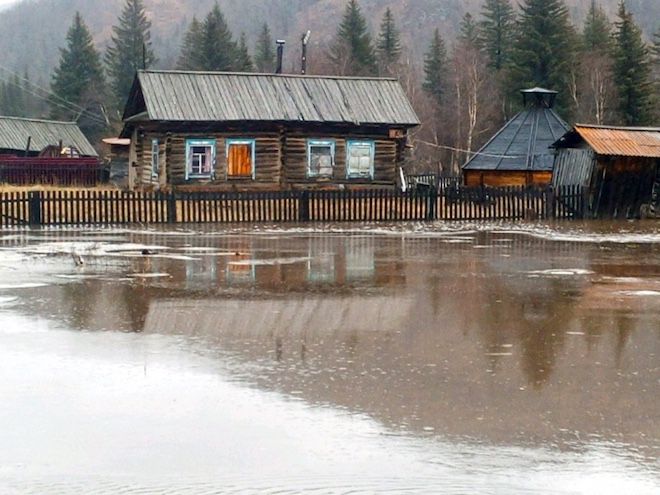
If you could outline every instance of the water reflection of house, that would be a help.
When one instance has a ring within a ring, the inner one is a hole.
[[[144,328],[144,332],[204,335],[208,336],[259,337],[320,337],[331,334],[389,333],[400,331],[407,322],[414,303],[413,299],[385,296],[363,297],[312,297],[303,296],[284,299],[256,300],[223,299],[205,300],[170,300],[154,301],[150,303]]]
[[[375,242],[373,236],[356,236],[336,237],[324,235],[308,238],[307,256],[291,256],[285,247],[279,245],[265,246],[260,245],[256,246],[244,241],[226,244],[220,253],[200,251],[193,252],[185,265],[185,273],[181,274],[173,273],[174,279],[183,277],[188,288],[197,288],[216,283],[238,283],[247,282],[254,283],[261,288],[275,291],[292,290],[305,290],[310,286],[321,288],[325,285],[335,287],[343,285],[351,286],[360,285],[399,286],[405,278],[400,262],[392,261],[375,261],[381,259],[376,250]]]

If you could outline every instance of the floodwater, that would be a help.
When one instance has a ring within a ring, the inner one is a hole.
[[[0,494],[204,494],[221,493],[310,494],[660,494],[660,223],[449,226],[445,224],[323,225],[312,228],[258,227],[185,228],[178,230],[71,230],[1,231],[0,236]]]

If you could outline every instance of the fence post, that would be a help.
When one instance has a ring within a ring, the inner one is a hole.
[[[438,188],[434,186],[429,187],[427,191],[427,196],[426,215],[425,220],[429,221],[433,221],[437,219],[437,210],[438,192]]]
[[[29,217],[28,222],[29,226],[42,226],[41,203],[42,205],[41,191],[30,191],[28,194],[28,211]]]
[[[545,210],[544,214],[546,220],[554,219],[554,190],[552,186],[545,187],[544,194]]]
[[[309,191],[303,190],[300,195],[299,200],[299,221],[305,222],[309,221]]]
[[[177,223],[176,198],[174,191],[168,192],[166,197],[167,213],[167,222],[171,224]]]

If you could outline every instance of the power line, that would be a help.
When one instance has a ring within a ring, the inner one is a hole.
[[[64,110],[75,112],[77,113],[76,122],[88,109],[78,105],[65,99],[48,89],[44,88],[6,67],[0,64],[0,69],[6,72],[24,82],[34,87],[42,92],[42,94],[36,92],[28,88],[22,88],[30,94],[49,103],[50,105],[55,106]],[[89,113],[87,117],[93,122],[100,125],[106,125],[108,124],[107,120],[100,118],[92,113]],[[5,79],[6,83],[14,84],[15,82]],[[54,98],[52,99],[46,98],[43,94]]]

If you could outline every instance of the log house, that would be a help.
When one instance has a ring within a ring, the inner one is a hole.
[[[131,139],[129,155],[129,185],[133,189],[176,190],[236,190],[314,188],[393,187],[406,155],[408,130],[420,123],[398,81],[391,79],[206,72],[158,71],[140,71],[136,76],[124,113],[124,127],[120,136]]]

